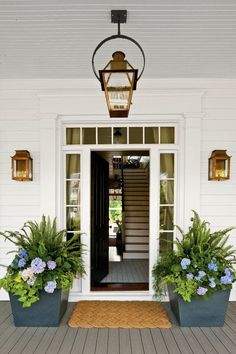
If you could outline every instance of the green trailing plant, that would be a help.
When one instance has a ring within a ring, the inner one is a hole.
[[[166,292],[166,285],[171,284],[175,286],[175,292],[182,296],[184,300],[190,302],[193,296],[199,296],[206,297],[218,290],[224,290],[231,289],[236,276],[234,266],[236,262],[235,255],[235,250],[232,246],[227,244],[229,236],[228,233],[234,228],[229,228],[211,233],[208,221],[202,221],[197,213],[193,211],[194,215],[192,219],[192,224],[186,234],[178,225],[177,227],[183,238],[174,240],[174,250],[165,252],[160,258],[154,266],[152,271],[153,279],[153,284],[156,296],[161,298]]]
[[[56,218],[51,222],[50,218],[43,216],[40,223],[30,221],[26,222],[20,231],[7,231],[0,234],[3,237],[14,244],[17,250],[14,258],[11,264],[7,268],[6,276],[0,280],[0,286],[14,295],[18,296],[18,300],[23,303],[23,307],[29,307],[35,302],[39,300],[40,291],[44,290],[49,293],[53,293],[55,289],[62,289],[66,290],[71,288],[75,275],[80,277],[86,274],[82,257],[83,250],[83,246],[80,242],[80,233],[76,232],[70,240],[65,242],[66,230],[57,231]]]

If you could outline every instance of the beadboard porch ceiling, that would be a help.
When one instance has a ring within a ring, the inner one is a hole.
[[[121,33],[133,37],[142,45],[146,55],[146,67],[143,78],[236,78],[236,0],[230,0],[135,0],[121,1],[109,0],[17,0],[0,0],[0,78],[10,79],[79,78],[94,78],[91,66],[91,57],[94,49],[101,40],[117,32],[117,25],[111,23],[110,16],[111,9],[128,9],[127,23],[121,26]],[[104,47],[98,56],[96,64],[98,68],[103,68],[115,50],[120,49],[126,52],[128,60],[136,67],[141,65],[139,52],[136,47],[124,41],[114,41]]]

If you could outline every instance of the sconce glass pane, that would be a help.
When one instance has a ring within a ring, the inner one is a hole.
[[[227,177],[226,160],[222,160],[218,159],[216,161],[216,169],[215,174],[216,172],[216,177]]]
[[[98,144],[111,144],[111,128],[98,128]]]
[[[66,227],[68,231],[79,231],[80,229],[80,207],[78,206],[74,207],[67,207],[66,210],[66,222],[67,226]]]
[[[113,130],[113,143],[116,144],[127,144],[127,128],[125,127],[122,128],[116,127]]]
[[[80,177],[80,155],[78,154],[67,154],[66,157],[66,178],[69,179],[79,179]]]
[[[15,175],[16,173],[15,177],[21,178],[25,178],[28,177],[27,174],[27,167],[26,160],[16,160],[14,161],[15,167]]]
[[[170,144],[175,143],[175,128],[173,127],[161,127],[160,130],[160,143],[163,144]]]
[[[66,184],[67,197],[66,204],[69,205],[77,205],[77,207],[80,203],[80,181],[78,180],[74,180],[72,181],[67,181]]]
[[[132,144],[142,144],[143,142],[143,128],[141,127],[130,127],[129,130],[129,143]]]
[[[174,226],[173,225],[173,206],[161,206],[160,209],[160,230],[173,230]]]
[[[160,183],[160,204],[174,204],[174,181],[172,180],[161,180]]]
[[[82,144],[96,144],[96,128],[82,128]]]
[[[159,243],[160,251],[161,254],[168,250],[172,250],[173,248],[173,232],[161,232],[160,235]]]
[[[80,128],[66,128],[66,144],[80,144]]]
[[[145,127],[145,143],[148,144],[158,144],[159,142],[158,131],[158,127]]]
[[[164,154],[160,154],[160,177],[161,179],[170,178],[174,178],[174,154],[172,153],[162,153]]]

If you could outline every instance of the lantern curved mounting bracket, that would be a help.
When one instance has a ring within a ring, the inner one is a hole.
[[[143,60],[143,64],[142,69],[138,77],[137,76],[137,81],[139,80],[142,75],[145,68],[145,55],[143,50],[140,44],[135,40],[131,37],[124,35],[123,36],[120,32],[120,23],[126,23],[127,11],[128,10],[111,10],[111,21],[118,24],[118,33],[115,35],[110,36],[101,41],[97,46],[94,51],[92,57],[92,68],[95,75],[97,79],[101,82],[99,75],[97,73],[94,62],[97,51],[107,42],[116,39],[124,39],[130,41],[136,45],[139,49],[142,55]]]

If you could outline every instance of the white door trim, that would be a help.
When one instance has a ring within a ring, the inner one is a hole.
[[[200,126],[202,114],[192,115],[186,114],[184,119],[182,115],[169,115],[160,120],[160,124],[164,121],[168,124],[178,123],[178,137],[179,147],[173,146],[172,150],[178,150],[178,167],[179,173],[177,193],[178,193],[177,200],[178,210],[176,214],[176,223],[187,226],[188,222],[186,218],[191,213],[191,209],[199,210],[200,204]],[[63,144],[62,133],[63,135],[63,123],[68,122],[83,125],[85,126],[83,117],[58,116],[54,114],[40,114],[40,157],[41,155],[40,171],[41,177],[40,181],[41,189],[40,196],[41,204],[41,214],[49,215],[52,217],[57,216],[60,226],[62,221],[61,214],[59,210],[61,203],[62,167],[61,148]],[[159,221],[153,217],[160,214],[155,211],[155,199],[158,200],[159,192],[158,187],[150,195],[150,202],[153,206],[150,209],[150,235],[152,235],[152,250],[149,254],[150,264],[150,290],[141,292],[122,292],[102,293],[90,292],[90,244],[89,237],[84,235],[82,241],[87,243],[88,251],[84,258],[86,266],[89,276],[83,280],[76,281],[70,296],[71,301],[77,301],[80,297],[87,298],[111,299],[120,298],[129,299],[133,298],[142,299],[151,299],[153,294],[151,278],[151,268],[155,261],[157,254],[156,255],[158,234],[155,235]],[[90,207],[89,193],[90,189],[90,179],[86,178],[82,181],[81,204],[87,203],[87,211],[82,211],[81,219],[81,230],[87,230],[90,234],[90,213],[87,212]],[[113,145],[111,149],[141,149],[146,150],[150,147],[150,153],[154,165],[154,160],[159,167],[155,149],[162,149],[161,145],[151,147],[143,144],[141,145]],[[81,145],[72,147],[83,151],[82,164],[81,166],[85,175],[90,176],[90,147]],[[192,184],[190,179],[189,168],[193,168],[196,172],[195,177],[194,192],[192,189]],[[150,185],[154,185],[154,175],[159,172],[151,166],[151,176]],[[98,145],[92,147],[92,150],[108,150],[108,145]],[[135,124],[145,125],[146,121],[139,116]],[[148,119],[148,123],[159,124],[159,121],[156,115],[155,119]],[[117,121],[112,121],[113,125],[117,125]],[[98,125],[97,121],[94,125]],[[68,150],[67,146],[64,150]]]

